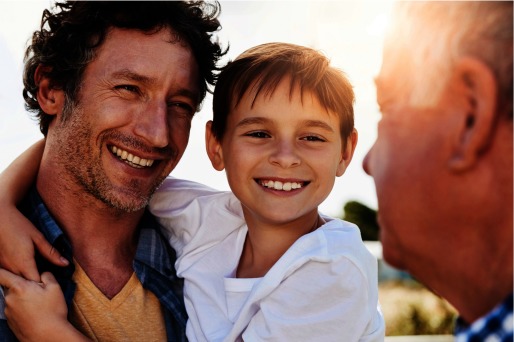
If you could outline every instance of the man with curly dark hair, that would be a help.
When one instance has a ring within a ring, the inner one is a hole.
[[[41,256],[37,256],[38,269],[32,269],[23,275],[46,286],[48,274],[40,278],[39,273],[51,271],[65,294],[71,323],[87,336],[96,340],[185,341],[186,316],[182,295],[182,285],[175,275],[175,255],[158,230],[154,218],[145,211],[151,195],[178,163],[187,145],[192,117],[216,79],[217,63],[224,53],[212,35],[220,28],[218,19],[219,3],[189,2],[124,2],[70,1],[55,4],[54,10],[44,10],[40,31],[36,31],[27,50],[24,77],[26,108],[36,114],[45,138],[44,154],[40,164],[36,182],[20,206],[26,217],[34,223],[42,234],[36,240],[46,238],[67,260],[63,268],[53,266]],[[3,313],[4,303],[0,300],[0,336],[2,341],[15,340],[14,331],[20,339],[30,339],[31,331],[18,331],[15,323],[8,326]]]

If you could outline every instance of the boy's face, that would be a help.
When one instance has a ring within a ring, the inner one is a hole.
[[[273,224],[312,222],[313,217],[317,216],[317,207],[330,193],[336,177],[343,174],[353,154],[357,138],[356,131],[348,140],[347,147],[343,149],[344,142],[340,134],[340,120],[339,116],[326,110],[310,92],[305,92],[302,97],[297,88],[290,97],[289,79],[282,81],[270,97],[261,93],[252,105],[253,93],[244,95],[237,107],[232,110],[227,119],[227,127],[222,143],[217,142],[214,138],[208,138],[208,149],[213,166],[219,170],[225,169],[231,189],[242,203],[246,221]]]

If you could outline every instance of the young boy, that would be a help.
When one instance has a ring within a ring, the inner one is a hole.
[[[269,43],[249,49],[225,67],[219,76],[213,99],[213,121],[207,123],[206,132],[207,153],[215,169],[225,170],[232,192],[219,192],[196,183],[168,178],[152,198],[150,209],[162,224],[171,244],[177,251],[177,274],[184,279],[184,295],[188,315],[187,336],[190,341],[301,341],[383,341],[384,323],[378,306],[377,271],[376,259],[365,249],[356,225],[318,214],[318,207],[331,191],[336,177],[342,176],[352,158],[357,141],[357,134],[353,122],[353,92],[350,84],[341,72],[331,67],[325,57],[309,48],[283,43]],[[33,285],[34,291],[24,294],[43,306],[24,304],[28,310],[42,310],[42,315],[55,310],[56,305],[41,294],[45,292]],[[49,322],[60,329],[70,329],[65,316],[46,315]],[[11,318],[18,324],[30,324],[19,314]],[[14,298],[11,306],[22,302],[22,298]]]

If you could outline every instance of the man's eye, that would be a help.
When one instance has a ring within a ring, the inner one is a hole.
[[[172,112],[187,116],[192,118],[195,112],[194,108],[190,105],[186,103],[180,102],[173,102],[168,104],[168,106]]]
[[[121,90],[130,92],[139,93],[139,88],[137,86],[129,85],[119,85],[114,88],[117,90]]]
[[[270,136],[269,134],[263,131],[256,131],[252,132],[249,132],[244,135],[247,136],[257,138],[269,138]]]

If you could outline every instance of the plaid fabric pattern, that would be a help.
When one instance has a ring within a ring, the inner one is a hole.
[[[479,319],[472,324],[468,326],[460,317],[457,321],[456,328],[456,342],[513,342],[513,296],[512,292],[506,300],[487,315]]]
[[[146,211],[138,226],[140,234],[135,259],[133,264],[135,272],[144,287],[154,293],[162,305],[166,327],[168,341],[186,341],[185,332],[187,318],[182,293],[182,281],[176,276],[174,265],[176,257],[174,252],[159,231],[157,220]],[[20,209],[44,235],[49,242],[65,257],[72,261],[72,250],[69,242],[47,209],[35,188],[33,187],[26,198]],[[72,280],[74,269],[73,263],[66,267],[56,267],[37,255],[36,259],[40,272],[50,271],[54,274],[62,289],[69,308],[75,291],[75,285]],[[17,341],[9,330],[5,320],[0,318],[0,341]],[[3,296],[1,296],[0,302],[3,302]]]

